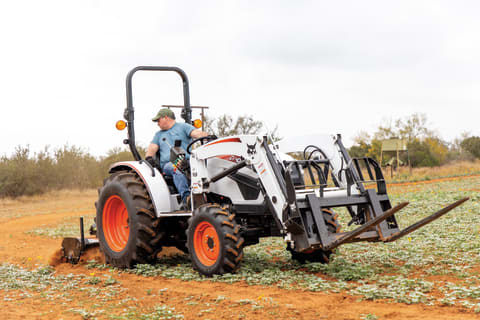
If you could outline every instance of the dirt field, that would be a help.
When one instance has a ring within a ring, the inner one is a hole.
[[[363,300],[344,291],[326,293],[295,289],[283,289],[272,286],[258,286],[240,282],[233,283],[171,279],[159,276],[147,277],[110,269],[89,268],[87,261],[94,259],[100,263],[102,258],[98,251],[92,249],[79,265],[74,266],[59,262],[61,238],[42,235],[31,231],[44,227],[54,226],[73,217],[93,216],[96,191],[71,191],[39,197],[0,201],[0,260],[3,264],[3,277],[0,281],[0,307],[3,319],[176,319],[180,318],[193,319],[370,319],[476,319],[480,317],[474,310],[457,306],[395,303],[390,300]],[[395,192],[396,185],[388,187]],[[438,276],[449,280],[448,275]],[[54,269],[43,267],[50,264]],[[175,250],[164,252],[170,254]]]

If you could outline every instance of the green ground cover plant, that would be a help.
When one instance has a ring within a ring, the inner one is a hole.
[[[79,217],[70,217],[64,219],[58,223],[54,223],[46,225],[42,225],[27,232],[29,234],[40,236],[44,236],[52,238],[77,237],[79,236]],[[96,215],[91,214],[82,216],[84,217],[85,232],[88,233],[89,224],[94,221],[93,220]]]
[[[144,320],[183,319],[183,315],[179,313],[173,308],[163,304],[159,304],[147,312],[139,310],[130,303],[136,298],[128,298],[118,302],[114,302],[117,295],[127,289],[122,288],[121,282],[117,281],[115,271],[111,270],[110,274],[101,274],[97,275],[93,272],[88,275],[76,274],[70,274],[64,275],[56,274],[55,269],[49,266],[41,266],[33,270],[29,270],[12,264],[4,263],[0,265],[0,290],[7,292],[3,299],[7,301],[20,301],[27,298],[42,298],[65,306],[69,313],[79,315],[84,319],[95,319],[99,317],[110,319],[140,319]],[[96,302],[88,306],[75,302],[78,295],[85,295]]]

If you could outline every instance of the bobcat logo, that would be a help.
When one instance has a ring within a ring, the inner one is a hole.
[[[251,145],[247,144],[248,149],[247,150],[247,154],[251,156],[255,155],[256,153],[255,145],[256,147],[256,141],[255,144]]]

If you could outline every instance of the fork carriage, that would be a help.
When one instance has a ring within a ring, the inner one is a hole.
[[[396,221],[395,214],[409,204],[405,202],[393,207],[388,196],[386,183],[379,164],[372,158],[351,158],[342,143],[341,136],[324,136],[320,145],[308,145],[304,151],[304,159],[296,160],[292,158],[282,161],[282,148],[278,149],[268,142],[267,137],[243,136],[224,138],[201,147],[194,151],[191,163],[197,176],[192,178],[193,194],[203,194],[206,199],[210,192],[221,193],[232,212],[239,212],[239,223],[244,220],[246,237],[252,239],[247,243],[257,243],[258,237],[275,234],[261,227],[268,225],[271,231],[271,226],[258,219],[251,222],[253,214],[258,208],[243,201],[240,209],[233,199],[240,198],[230,190],[227,183],[215,188],[211,184],[227,177],[241,183],[234,175],[243,171],[243,177],[250,177],[250,185],[258,185],[266,211],[272,217],[278,229],[278,234],[283,235],[291,251],[310,254],[320,250],[325,256],[341,244],[360,241],[383,242],[390,242],[408,234],[448,212],[468,199],[462,199],[402,230]],[[222,154],[228,154],[244,160],[217,173],[215,169],[209,170],[209,166],[215,168],[215,162],[207,165],[207,159],[212,159]],[[333,209],[346,206],[351,218],[349,224],[360,225],[355,230],[348,232],[341,232]],[[307,157],[308,148],[314,149]],[[366,187],[373,184],[376,188]],[[306,179],[310,182],[307,186]]]

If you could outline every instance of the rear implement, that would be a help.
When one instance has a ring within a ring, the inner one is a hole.
[[[83,217],[80,217],[80,238],[68,237],[64,238],[62,242],[62,249],[61,253],[62,257],[65,261],[73,264],[77,264],[79,262],[80,258],[85,251],[89,248],[98,247],[99,243],[98,239],[85,238],[84,233],[84,228]]]

